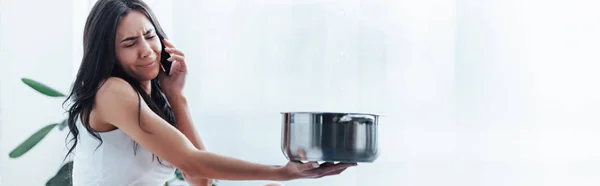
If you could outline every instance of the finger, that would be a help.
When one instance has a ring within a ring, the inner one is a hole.
[[[170,69],[169,74],[170,74],[172,75],[174,70],[177,69],[179,69],[179,65],[182,65],[177,61],[173,61]]]
[[[336,164],[333,162],[324,162],[326,163],[322,163],[320,166],[320,167],[324,167],[334,165]]]
[[[174,55],[170,57],[167,59],[167,60],[171,62],[177,61],[180,62],[185,62],[185,57],[178,55]]]
[[[347,169],[349,168],[347,167],[352,167],[357,165],[357,163],[339,163],[335,165],[340,165],[340,164],[344,165],[348,165],[347,166],[341,169],[340,169],[326,173],[325,176],[332,175],[334,175],[339,174],[343,172]]]
[[[183,52],[176,48],[168,47],[167,47],[163,50],[165,50],[165,52],[169,53],[171,56],[175,54],[183,56],[185,56]]]
[[[332,171],[322,174],[316,177],[316,178],[320,178],[328,176],[336,175],[340,174],[348,168],[343,168],[343,169]]]
[[[163,39],[163,42],[165,46],[171,48],[175,48],[175,47],[169,40],[165,39]]]
[[[335,164],[337,165],[341,165],[339,166],[343,165],[346,166],[344,165],[351,166],[355,166],[358,164],[356,163],[344,163],[340,162],[340,163]]]
[[[298,168],[300,171],[304,171],[314,169],[319,167],[319,164],[317,162],[313,161],[314,162],[308,162],[300,165]]]
[[[354,165],[356,164],[352,163],[339,163],[337,164],[326,166],[320,167],[316,169],[310,170],[309,169],[310,173],[314,173],[320,175],[325,174],[329,172],[340,170]]]

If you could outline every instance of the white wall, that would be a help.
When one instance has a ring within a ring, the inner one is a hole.
[[[188,66],[192,69],[187,91],[194,116],[201,134],[208,144],[210,150],[238,158],[266,164],[281,164],[287,162],[280,151],[281,133],[279,111],[336,111],[381,113],[385,115],[381,122],[379,137],[382,153],[377,162],[364,164],[346,171],[343,175],[316,180],[297,180],[284,183],[288,185],[447,185],[458,173],[453,171],[456,145],[456,127],[452,118],[454,95],[454,37],[455,25],[453,1],[418,2],[406,1],[247,1],[241,0],[219,1],[174,1],[174,33],[178,38],[174,43],[187,53]],[[233,181],[224,185],[261,185],[265,181]]]
[[[29,153],[17,159],[8,159],[8,153],[28,137],[43,126],[62,120],[62,99],[54,99],[41,95],[22,83],[20,78],[26,77],[41,81],[61,91],[66,93],[70,85],[72,69],[71,65],[72,37],[71,31],[72,19],[72,1],[46,1],[40,0],[28,1],[2,0],[0,7],[0,59],[2,66],[0,70],[0,78],[2,82],[0,92],[0,119],[2,120],[0,150],[2,185],[42,185],[58,171],[64,154],[60,152],[64,147],[65,134],[53,131]]]
[[[598,113],[600,109],[599,58],[600,29],[598,5],[590,1],[488,0],[370,1],[312,0],[297,1],[237,0],[206,1],[190,0],[166,1],[150,1],[174,43],[186,53],[191,71],[186,91],[198,129],[211,151],[242,159],[265,164],[282,164],[287,162],[280,150],[280,112],[301,110],[371,112],[384,114],[380,127],[381,156],[376,162],[352,168],[342,175],[318,180],[287,181],[284,185],[458,185],[462,186],[497,185],[600,185],[600,131]],[[60,102],[39,95],[18,81],[23,76],[39,79],[66,92],[77,65],[80,33],[81,19],[72,19],[72,15],[81,14],[71,9],[83,5],[77,1],[34,1],[41,6],[30,6],[31,2],[2,0],[0,6],[0,61],[4,66],[0,70],[0,136],[1,144],[0,166],[3,185],[42,185],[58,168],[64,136],[54,132],[32,152],[17,160],[6,159],[8,152],[41,126],[60,119]],[[267,181],[222,182],[223,186],[261,185]],[[45,28],[53,34],[39,34],[37,28]],[[52,11],[37,7],[57,7]],[[62,28],[50,24],[71,26]]]
[[[2,0],[0,6],[0,62],[3,66],[0,70],[1,87],[0,92],[0,174],[1,180],[0,185],[42,185],[58,171],[64,157],[66,131],[62,132],[54,130],[32,150],[18,159],[8,159],[8,153],[37,130],[49,124],[61,121],[67,115],[63,115],[62,98],[51,98],[41,95],[22,83],[20,78],[25,77],[40,81],[66,94],[77,71],[81,58],[83,29],[87,15],[95,0],[32,1]],[[170,19],[170,2],[153,0],[147,2],[156,9],[155,13],[163,19]],[[172,27],[167,20],[164,24],[165,30],[170,31]]]
[[[597,22],[600,14],[591,7],[598,7],[599,3],[591,1],[544,1],[530,0],[526,1],[460,0],[458,6],[457,74],[458,78],[460,146],[457,152],[461,155],[464,185],[600,185],[600,149],[600,132],[598,110],[600,96],[598,83],[600,66],[597,64],[600,38],[597,34],[600,26]]]

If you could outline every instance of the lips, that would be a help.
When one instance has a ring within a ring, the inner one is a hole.
[[[140,67],[148,67],[152,66],[157,62],[155,61],[150,61],[152,62],[148,62],[138,65]]]

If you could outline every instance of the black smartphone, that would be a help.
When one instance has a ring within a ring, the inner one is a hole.
[[[170,71],[172,63],[173,62],[171,62],[167,60],[170,56],[170,54],[165,51],[165,46],[162,40],[160,40],[162,49],[160,62],[164,69],[166,74],[169,75],[170,75]]]

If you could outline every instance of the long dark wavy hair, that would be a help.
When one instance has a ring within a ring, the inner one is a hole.
[[[69,134],[67,138],[72,135],[71,140],[67,143],[72,142],[71,146],[68,150],[67,156],[72,154],[77,144],[80,132],[77,127],[77,118],[81,120],[88,133],[100,141],[99,147],[103,141],[100,135],[90,127],[89,119],[92,108],[95,103],[95,97],[103,82],[110,77],[118,77],[127,81],[153,111],[172,125],[176,126],[174,115],[172,110],[167,101],[157,78],[151,79],[151,93],[149,95],[143,90],[139,81],[127,74],[119,64],[116,56],[115,47],[115,40],[117,28],[122,17],[123,16],[133,11],[139,11],[145,14],[152,23],[163,47],[163,52],[161,55],[161,62],[166,60],[168,56],[164,51],[164,45],[162,41],[166,36],[154,14],[147,4],[140,0],[98,0],[92,9],[86,21],[83,39],[83,56],[80,67],[70,93],[65,101],[63,105],[70,100],[73,101],[67,109],[68,115],[68,120]],[[138,124],[141,128],[140,118],[141,100],[138,100]],[[138,145],[135,142],[133,151],[134,155]]]

